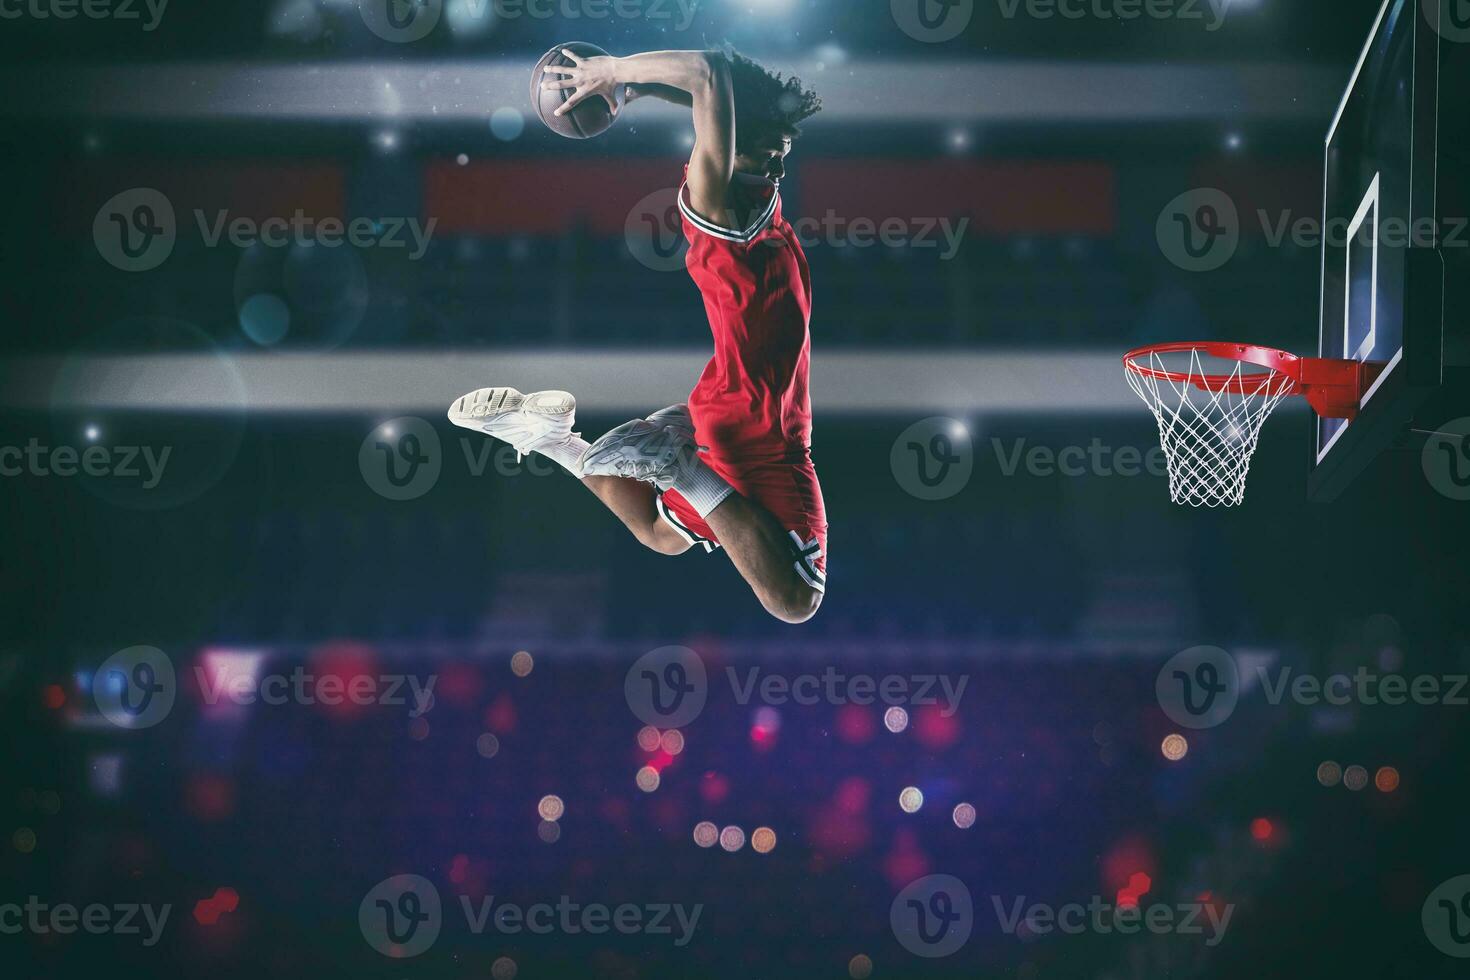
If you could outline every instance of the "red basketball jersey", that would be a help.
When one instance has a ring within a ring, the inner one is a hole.
[[[689,398],[689,408],[700,440],[716,459],[745,463],[804,458],[810,446],[812,421],[809,391],[811,289],[807,259],[793,227],[784,217],[777,185],[763,178],[737,174],[731,190],[737,212],[751,215],[746,229],[725,229],[695,213],[690,204],[687,184],[679,189],[679,205],[689,246],[685,265],[701,293],[714,339],[714,353]]]

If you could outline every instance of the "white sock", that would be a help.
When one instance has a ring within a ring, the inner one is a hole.
[[[729,496],[735,491],[719,474],[695,455],[691,454],[688,460],[681,460],[671,488],[677,491],[695,510],[702,520]]]
[[[587,441],[576,435],[570,435],[560,442],[537,448],[535,451],[563,467],[576,478],[581,479],[581,459],[589,445]]]

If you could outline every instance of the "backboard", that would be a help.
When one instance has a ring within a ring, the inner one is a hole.
[[[1467,255],[1470,251],[1466,189],[1465,134],[1470,122],[1470,5],[1466,0],[1384,0],[1326,137],[1319,354],[1324,358],[1352,358],[1372,366],[1373,378],[1352,421],[1318,418],[1309,496],[1326,501],[1338,496],[1375,457],[1414,427],[1435,424],[1457,375],[1470,361],[1465,350]]]

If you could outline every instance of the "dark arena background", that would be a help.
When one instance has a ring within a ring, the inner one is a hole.
[[[0,489],[4,502],[0,688],[7,761],[0,783],[0,974],[6,977],[761,978],[1435,978],[1469,970],[1470,411],[1463,406],[1466,89],[1470,10],[1447,0],[1016,0],[0,0],[0,319]],[[621,54],[729,45],[816,88],[826,104],[797,140],[780,193],[811,264],[813,447],[830,523],[829,589],[815,619],[795,627],[767,616],[723,553],[663,557],[643,548],[561,468],[447,421],[451,401],[488,384],[575,392],[586,438],[687,397],[711,348],[673,197],[694,140],[687,109],[638,103],[597,139],[568,140],[543,127],[527,98],[532,66],[548,47],[578,39]],[[1314,409],[1289,396],[1261,429],[1243,503],[1225,508],[1173,504],[1159,428],[1124,376],[1125,351],[1168,341],[1238,341],[1357,360],[1348,326],[1406,323],[1388,374],[1427,394],[1380,426],[1364,407],[1351,462],[1323,456]],[[1368,161],[1388,215],[1396,179],[1431,225],[1397,266],[1375,196],[1370,290],[1350,244],[1345,300],[1331,240],[1340,163]]]

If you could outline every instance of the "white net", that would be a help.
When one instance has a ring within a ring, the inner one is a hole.
[[[1280,401],[1294,390],[1288,377],[1278,372],[1233,360],[1233,369],[1208,375],[1213,379],[1206,387],[1196,383],[1207,376],[1198,348],[1175,354],[1168,365],[1161,354],[1152,352],[1140,357],[1126,373],[1129,384],[1152,411],[1156,419],[1167,464],[1171,500],[1177,504],[1201,507],[1229,507],[1242,503],[1249,468],[1262,425]]]

